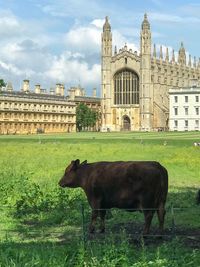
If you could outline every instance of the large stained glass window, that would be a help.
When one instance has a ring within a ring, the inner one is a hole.
[[[117,72],[114,76],[114,104],[117,105],[124,105],[135,104],[139,104],[139,80],[138,76],[135,72],[128,69],[124,69],[124,70]]]

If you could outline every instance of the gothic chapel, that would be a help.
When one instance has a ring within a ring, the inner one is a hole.
[[[106,17],[103,29],[102,37],[101,60],[101,83],[102,111],[102,131],[119,131],[123,130],[136,131],[149,131],[161,129],[168,130],[169,102],[168,92],[170,88],[178,88],[191,86],[191,81],[195,79],[200,81],[200,60],[196,64],[196,57],[191,63],[191,55],[186,63],[186,55],[184,47],[182,42],[179,50],[177,63],[173,51],[170,59],[168,48],[166,48],[165,57],[163,57],[162,45],[160,48],[159,58],[156,54],[156,46],[154,45],[152,54],[151,30],[149,22],[145,13],[141,27],[140,42],[140,53],[128,49],[126,44],[118,52],[116,46],[113,54],[111,26],[108,21],[108,17]]]

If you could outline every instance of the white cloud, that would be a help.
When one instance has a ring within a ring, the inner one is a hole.
[[[101,31],[105,22],[105,19],[96,19],[92,21],[91,24],[92,25],[96,26],[96,27],[101,29]]]
[[[63,83],[74,85],[72,84],[77,84],[80,79],[81,85],[86,86],[90,85],[98,87],[97,86],[100,82],[100,76],[101,72],[100,69],[101,69],[99,64],[94,64],[93,66],[89,67],[89,65],[85,62],[80,62],[76,59],[69,60],[69,53],[67,52],[68,53],[64,53],[54,60],[54,61],[50,69],[45,72],[46,77],[49,77],[51,80],[65,82]]]
[[[4,40],[6,38],[12,38],[18,36],[23,32],[24,28],[19,22],[17,18],[8,10],[0,10],[0,33],[1,39],[3,36]]]
[[[101,30],[98,28],[92,25],[88,25],[90,26],[81,26],[72,29],[66,34],[65,39],[66,46],[73,50],[79,51],[83,51],[90,54],[93,53],[98,53],[99,51],[101,39]]]

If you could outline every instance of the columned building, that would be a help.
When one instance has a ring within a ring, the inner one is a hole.
[[[191,55],[186,62],[186,56],[185,49],[182,42],[179,51],[178,58],[176,61],[174,49],[170,55],[167,47],[163,57],[164,52],[162,46],[160,46],[160,51],[157,57],[156,45],[152,45],[151,28],[146,13],[141,26],[140,41],[140,52],[134,51],[128,48],[126,44],[121,49],[113,48],[111,26],[106,16],[101,39],[101,95],[102,99],[101,103],[102,115],[102,131],[115,131],[128,130],[135,131],[142,130],[140,131],[163,130],[167,130],[169,126],[169,89],[174,87],[178,89],[186,86],[190,86],[191,79],[196,79],[200,86],[200,60],[197,64],[195,57],[192,63]]]

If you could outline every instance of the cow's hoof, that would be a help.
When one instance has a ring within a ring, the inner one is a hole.
[[[89,231],[90,234],[94,234],[95,232],[95,228],[94,227],[90,227],[89,230]]]
[[[100,233],[105,233],[105,228],[101,228],[100,231]]]

